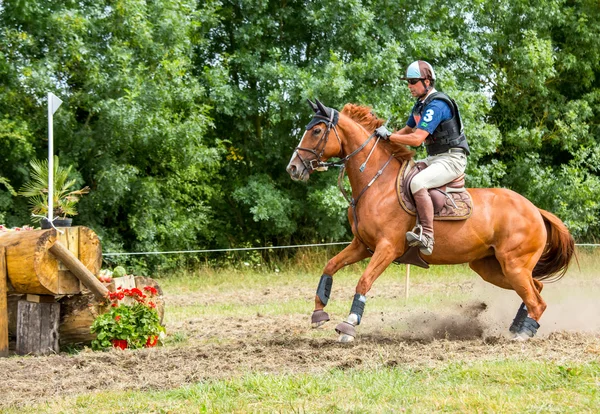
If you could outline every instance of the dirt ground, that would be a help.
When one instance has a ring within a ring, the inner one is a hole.
[[[559,363],[600,361],[600,328],[597,315],[594,323],[581,330],[567,331],[557,315],[562,314],[559,306],[556,314],[546,320],[547,329],[528,342],[514,342],[502,331],[488,328],[497,317],[498,303],[488,304],[485,300],[470,302],[442,312],[410,312],[404,315],[391,313],[371,314],[360,328],[357,341],[350,344],[338,344],[333,329],[339,317],[324,326],[325,332],[317,332],[309,327],[309,313],[279,316],[255,314],[242,317],[202,317],[168,324],[169,334],[187,338],[183,342],[153,349],[98,352],[84,350],[77,354],[63,354],[41,357],[13,357],[0,359],[0,371],[4,377],[0,384],[0,409],[40,403],[56,398],[103,391],[144,390],[166,390],[205,380],[230,378],[250,372],[275,373],[322,373],[331,369],[366,368],[386,366],[434,367],[453,362],[473,362],[502,359],[534,360]],[[170,296],[166,294],[166,304],[198,303],[198,296]],[[235,295],[228,291],[221,300],[236,300]],[[295,295],[313,295],[313,288],[304,290]],[[237,300],[252,297],[245,292],[238,295]],[[291,290],[284,295],[295,296]]]

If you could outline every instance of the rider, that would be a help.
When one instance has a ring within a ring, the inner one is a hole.
[[[392,133],[383,125],[374,132],[378,137],[396,144],[418,146],[424,143],[428,156],[421,161],[428,166],[415,176],[410,186],[415,202],[420,224],[405,235],[409,244],[418,246],[423,254],[428,255],[432,254],[434,242],[433,223],[434,211],[429,189],[439,187],[464,174],[469,148],[463,130],[458,108],[454,100],[434,88],[436,76],[432,66],[426,62],[421,60],[411,63],[407,69],[406,76],[400,79],[407,80],[410,92],[417,99],[406,124],[401,130]]]

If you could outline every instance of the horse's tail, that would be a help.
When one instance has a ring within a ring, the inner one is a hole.
[[[547,232],[547,241],[542,255],[533,270],[533,277],[539,280],[546,280],[549,282],[557,281],[563,277],[567,270],[575,251],[575,242],[568,229],[560,219],[550,212],[540,209],[538,209],[543,218]]]

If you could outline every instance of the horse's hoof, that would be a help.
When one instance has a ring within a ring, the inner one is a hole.
[[[315,310],[312,315],[311,318],[311,324],[312,328],[317,328],[323,325],[328,321],[330,320],[329,316],[325,311],[321,310]]]
[[[338,324],[335,329],[339,335],[338,342],[342,343],[346,343],[354,341],[356,334],[355,326],[350,323],[344,321]]]
[[[514,332],[513,340],[524,341],[534,337],[536,335],[537,331],[540,326],[538,322],[531,318],[527,316],[522,321],[520,325],[515,327],[516,328]]]
[[[356,339],[352,336],[344,334],[340,334],[338,338],[338,342],[341,343],[347,343],[352,342]]]
[[[524,342],[530,339],[531,338],[525,335],[515,334],[514,334],[512,338],[510,338],[514,341],[519,342]]]

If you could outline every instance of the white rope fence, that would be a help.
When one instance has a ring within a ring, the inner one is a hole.
[[[133,252],[127,253],[123,252],[117,253],[103,253],[103,256],[109,257],[122,256],[145,255],[179,254],[200,253],[226,252],[243,251],[251,251],[275,249],[285,249],[309,247],[334,246],[337,245],[347,245],[351,242],[334,242],[332,243],[304,244],[300,245],[276,246],[251,247],[247,248],[208,249],[200,250],[165,251],[161,252]],[[410,264],[406,264],[405,283],[405,302],[409,301],[410,279]],[[600,244],[582,243],[576,243],[575,246],[586,247],[600,247]]]
[[[331,246],[338,245],[347,245],[351,242],[333,242],[331,243],[305,244],[299,245],[277,246],[252,247],[246,248],[233,248],[215,249],[193,250],[169,251],[139,252],[111,252],[101,254],[107,257],[123,256],[144,255],[180,254],[201,253],[227,252],[240,251],[250,251],[276,249],[285,249],[309,247]],[[600,244],[576,243],[575,246],[592,247],[600,247]]]
[[[120,256],[143,255],[179,254],[198,253],[228,252],[239,251],[253,251],[258,250],[281,249],[327,246],[340,245],[347,245],[351,242],[335,242],[331,243],[307,244],[300,245],[278,246],[255,247],[245,248],[210,249],[200,250],[167,251],[159,252],[136,252],[124,253],[126,252],[103,253],[103,256],[111,257],[112,256]]]

